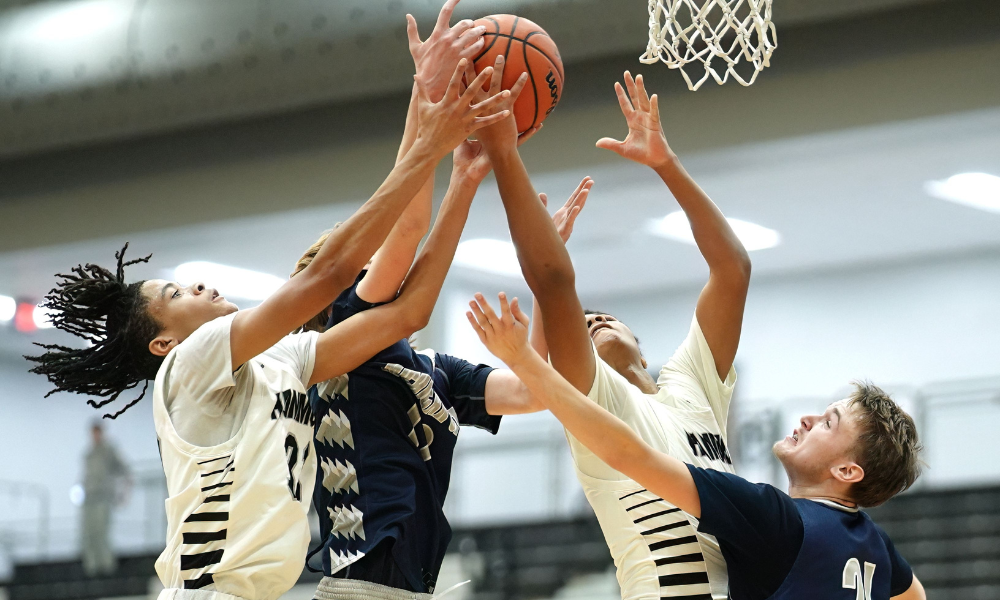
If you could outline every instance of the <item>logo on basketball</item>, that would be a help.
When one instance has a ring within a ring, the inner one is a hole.
[[[547,115],[552,112],[558,103],[559,99],[559,89],[553,72],[550,69],[545,79],[548,85],[552,101],[551,105],[546,112]]]

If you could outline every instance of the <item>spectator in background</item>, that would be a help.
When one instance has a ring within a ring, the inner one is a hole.
[[[104,438],[102,426],[98,421],[91,425],[92,445],[85,456],[83,485],[84,491],[80,539],[83,570],[88,577],[111,574],[115,571],[116,561],[109,542],[110,517],[113,505],[122,503],[126,495],[131,482],[129,470],[114,447]]]

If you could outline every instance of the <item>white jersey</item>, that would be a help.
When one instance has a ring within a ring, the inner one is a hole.
[[[156,570],[170,598],[186,597],[180,590],[204,590],[251,600],[273,600],[295,585],[303,567],[310,539],[307,517],[315,476],[312,412],[305,392],[314,366],[317,333],[293,334],[232,372],[229,334],[235,314],[207,322],[167,355],[156,377],[154,392],[154,418],[168,490],[166,547],[156,562]],[[203,445],[205,439],[212,439],[213,423],[217,444]]]
[[[690,600],[724,599],[728,597],[728,580],[726,566],[715,537],[697,532],[698,520],[681,511],[606,464],[567,432],[579,480],[597,516],[615,563],[623,600],[683,598]],[[718,376],[713,357],[696,318],[687,338],[659,374],[656,394],[645,394],[598,357],[595,379],[589,398],[624,421],[650,446],[692,465],[733,473],[733,465],[726,446],[726,418],[736,376],[732,368],[723,382]]]

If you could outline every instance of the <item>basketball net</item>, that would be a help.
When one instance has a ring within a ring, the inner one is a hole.
[[[751,85],[760,71],[769,65],[770,57],[777,45],[775,28],[771,20],[772,0],[649,0],[649,41],[646,53],[639,59],[642,63],[651,64],[660,60],[670,68],[679,70],[691,91],[696,91],[711,75],[720,86],[731,76],[744,86]],[[685,71],[685,67],[694,63],[701,63],[705,71],[695,83]],[[743,61],[753,67],[753,72],[747,80],[735,69]]]

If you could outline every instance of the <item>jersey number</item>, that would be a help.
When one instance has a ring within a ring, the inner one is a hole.
[[[872,581],[876,565],[868,562],[864,562],[864,569],[863,576],[860,563],[857,558],[851,558],[846,562],[843,572],[842,584],[845,589],[856,589],[856,600],[871,600]]]
[[[285,446],[286,458],[289,471],[288,484],[291,494],[296,501],[301,501],[301,484],[299,480],[302,465],[299,462],[299,447],[296,439],[294,435],[288,434],[285,441]],[[302,464],[308,457],[309,447],[307,445],[302,456]]]

